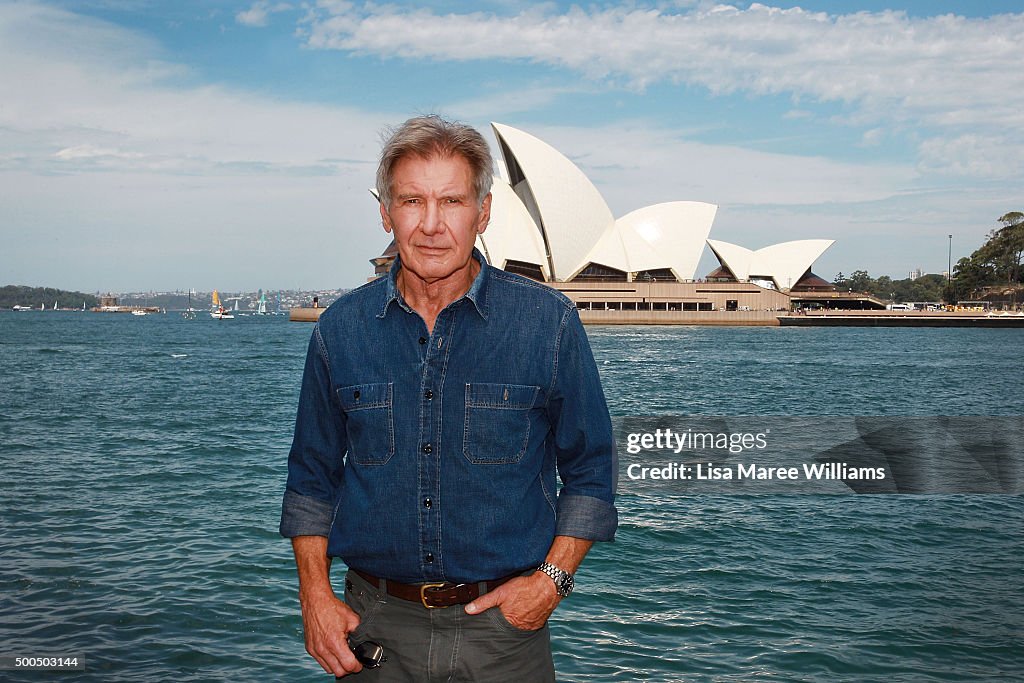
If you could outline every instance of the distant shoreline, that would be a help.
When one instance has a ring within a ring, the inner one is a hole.
[[[815,311],[804,313],[782,313],[773,311],[649,311],[598,310],[579,310],[581,321],[586,325],[691,325],[695,326],[834,327],[844,326],[857,327],[964,327],[1017,328],[1024,327],[1024,314],[927,311]],[[296,322],[316,322],[325,308],[296,307],[291,309],[289,320]]]

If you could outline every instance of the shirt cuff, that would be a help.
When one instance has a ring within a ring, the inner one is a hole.
[[[557,503],[556,535],[568,536],[593,541],[612,541],[617,527],[617,511],[614,505],[595,497],[579,495],[559,495]]]
[[[331,503],[314,498],[298,494],[291,490],[286,490],[283,501],[281,519],[279,530],[280,534],[287,538],[309,535],[328,537],[330,531],[333,513]]]

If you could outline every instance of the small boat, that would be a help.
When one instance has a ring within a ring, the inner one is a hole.
[[[211,310],[210,314],[212,318],[220,320],[225,319],[233,319],[234,317],[223,305],[220,299],[218,291],[214,289],[212,297],[212,304],[214,308]]]
[[[131,311],[131,314],[135,316],[143,316],[147,315],[147,311],[140,309],[135,309]]]
[[[192,305],[192,295],[194,291],[193,289],[190,289],[188,293],[188,307],[182,314],[185,319],[190,320],[194,320],[196,316],[196,312]]]

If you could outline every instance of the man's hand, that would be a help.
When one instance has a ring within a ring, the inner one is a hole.
[[[527,577],[518,577],[479,597],[464,608],[468,614],[477,614],[494,607],[500,609],[505,618],[515,627],[524,630],[535,630],[542,627],[561,600],[553,581],[545,574],[539,571]]]
[[[300,601],[303,621],[306,651],[315,658],[325,671],[339,677],[361,671],[362,667],[349,648],[347,640],[348,636],[360,623],[360,618],[346,603],[334,596],[333,592],[305,595],[300,590]]]
[[[535,571],[532,575],[513,579],[494,590],[479,597],[464,608],[468,614],[477,614],[493,607],[498,607],[507,620],[515,627],[525,630],[534,630],[542,627],[561,600],[553,580],[541,571]],[[575,573],[592,544],[592,541],[565,536],[556,536],[546,557],[546,561],[570,573]]]
[[[327,672],[339,677],[360,671],[362,667],[349,648],[347,640],[348,636],[360,623],[360,618],[349,606],[335,596],[329,580],[330,560],[326,553],[328,539],[318,536],[300,536],[292,539],[299,577],[299,596],[302,612],[306,650]]]

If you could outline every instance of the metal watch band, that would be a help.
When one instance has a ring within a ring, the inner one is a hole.
[[[567,597],[573,590],[575,584],[573,575],[552,564],[545,562],[540,565],[537,569],[551,578],[555,585],[557,593],[562,597]]]

